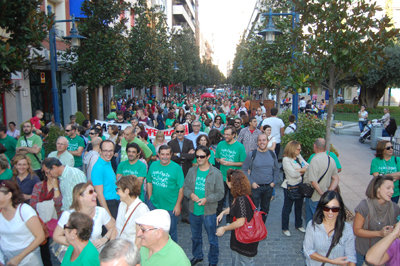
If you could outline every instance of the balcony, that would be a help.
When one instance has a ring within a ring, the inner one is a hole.
[[[192,20],[192,18],[188,13],[184,7],[183,5],[174,5],[173,8],[173,15],[178,18],[176,19],[180,22],[186,22],[192,30],[194,33],[195,31],[195,26]]]

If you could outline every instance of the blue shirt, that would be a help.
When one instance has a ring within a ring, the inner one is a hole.
[[[105,200],[119,200],[119,197],[116,192],[116,187],[117,189],[116,182],[116,176],[114,172],[112,167],[111,162],[108,162],[104,161],[100,156],[97,161],[93,167],[91,175],[91,179],[94,186],[101,185],[103,185],[103,193]]]

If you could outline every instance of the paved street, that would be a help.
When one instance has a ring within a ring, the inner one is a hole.
[[[340,184],[342,195],[348,208],[352,211],[365,196],[365,190],[370,179],[369,170],[370,163],[374,156],[374,151],[370,149],[369,144],[359,144],[357,136],[339,135],[332,134],[332,141],[339,153],[339,159],[342,165],[343,171],[339,174],[341,179]],[[292,234],[292,237],[287,237],[282,234],[281,227],[281,211],[283,204],[283,191],[279,187],[276,192],[276,198],[271,204],[270,213],[267,220],[268,238],[261,242],[258,249],[258,254],[256,257],[256,265],[304,265],[304,259],[301,251],[304,234],[294,229],[294,215],[293,210],[291,215],[289,228]],[[190,226],[186,224],[178,224],[178,230],[179,244],[183,247],[189,258],[192,258],[191,251],[191,237]],[[229,247],[230,231],[219,240],[220,248],[219,265],[231,265],[231,251]],[[197,265],[208,265],[207,256],[208,249],[207,242],[207,236],[203,232],[203,237],[204,241],[203,245],[205,260],[201,263]]]

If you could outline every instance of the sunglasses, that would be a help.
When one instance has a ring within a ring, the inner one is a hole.
[[[391,146],[387,147],[384,149],[389,150],[393,149],[393,146]]]
[[[94,189],[92,189],[88,191],[87,194],[90,195],[91,195],[95,192]],[[82,192],[81,197],[83,194]]]
[[[73,227],[71,226],[68,226],[66,223],[64,226],[64,230],[69,229],[71,230],[76,228]]]
[[[73,130],[67,130],[66,128],[65,132],[69,132]]]
[[[174,132],[178,133],[184,133],[184,130],[180,131],[179,132],[178,130]]]
[[[90,132],[89,135],[95,135],[95,132]]]
[[[331,207],[333,208],[326,206],[324,206],[323,209],[323,211],[327,212],[332,211],[334,213],[335,213],[339,212],[340,208],[341,207]]]
[[[196,159],[197,158],[203,159],[207,157],[206,155],[196,155]]]

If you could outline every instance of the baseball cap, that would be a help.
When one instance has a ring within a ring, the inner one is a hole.
[[[136,223],[140,225],[145,225],[152,226],[155,228],[163,229],[165,231],[169,231],[170,227],[171,221],[169,213],[165,210],[160,209],[156,209],[146,213],[136,219]]]

